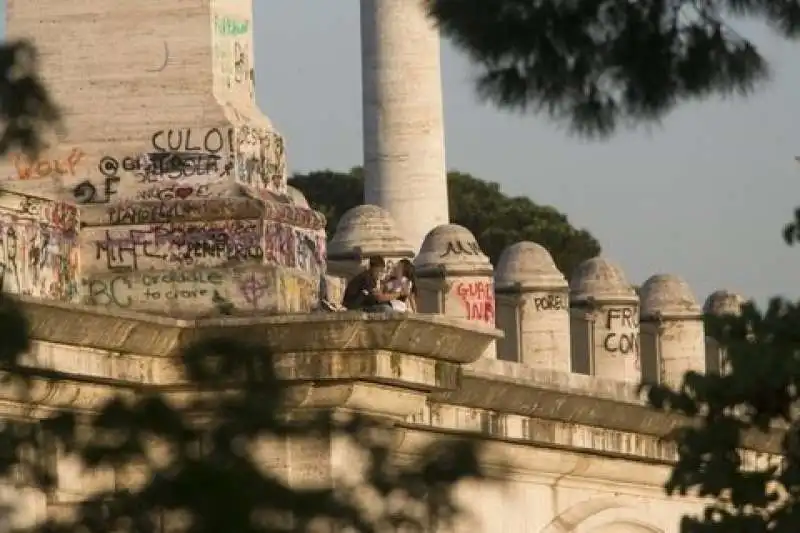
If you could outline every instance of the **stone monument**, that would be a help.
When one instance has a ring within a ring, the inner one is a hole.
[[[4,289],[20,294],[184,317],[279,312],[307,312],[316,305],[326,254],[325,219],[287,188],[286,150],[283,139],[255,104],[253,54],[252,2],[235,0],[114,3],[92,0],[68,7],[58,0],[8,1],[9,36],[32,38],[40,50],[44,80],[64,112],[68,132],[35,162],[15,153],[6,170],[3,241]]]

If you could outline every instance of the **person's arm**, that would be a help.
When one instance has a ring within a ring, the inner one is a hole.
[[[412,292],[408,297],[408,306],[411,311],[412,312],[416,313],[417,312],[417,308],[415,295]]]
[[[372,286],[371,294],[377,302],[382,303],[389,302],[395,298],[395,295],[390,293],[386,289],[386,285],[381,281],[376,281]]]
[[[377,289],[373,294],[377,301],[382,303],[389,302],[396,298],[396,294],[389,293],[383,292]]]

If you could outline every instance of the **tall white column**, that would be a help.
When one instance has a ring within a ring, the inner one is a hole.
[[[418,250],[426,234],[435,227],[449,222],[448,200],[445,163],[443,109],[440,64],[440,41],[438,32],[427,17],[422,0],[361,0],[361,21],[365,203],[378,205],[389,211],[401,232],[414,249]]]

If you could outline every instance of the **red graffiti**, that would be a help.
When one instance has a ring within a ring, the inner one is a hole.
[[[20,180],[26,180],[38,178],[42,178],[54,175],[62,176],[66,174],[73,176],[76,174],[76,167],[84,157],[85,153],[78,148],[73,148],[71,152],[65,158],[59,159],[44,159],[33,161],[24,156],[19,154],[12,156],[12,160]]]
[[[492,283],[479,281],[473,281],[471,282],[460,282],[455,285],[455,293],[462,301],[466,310],[466,316],[468,320],[478,320],[493,324],[495,323],[495,304],[494,293]]]

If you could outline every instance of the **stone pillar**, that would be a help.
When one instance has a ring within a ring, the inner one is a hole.
[[[469,230],[459,225],[447,224],[435,228],[426,236],[420,251],[414,262],[416,268],[420,291],[418,299],[419,312],[437,313],[478,322],[495,327],[495,301],[492,265]],[[496,358],[496,343],[492,342],[484,355],[491,358]]]
[[[728,315],[736,316],[740,316],[745,299],[739,294],[726,290],[717,290],[708,296],[704,304],[703,311],[705,315],[720,317]],[[728,365],[726,357],[726,350],[717,340],[709,336],[706,339],[706,368],[709,373],[725,374],[728,370]]]
[[[570,325],[568,285],[563,275],[557,268],[550,254],[544,247],[532,242],[519,242],[505,249],[501,255],[495,273],[495,290],[497,298],[497,326],[505,332],[505,337],[498,341],[498,359],[515,361],[534,368],[564,372],[570,372]]]
[[[423,0],[361,0],[361,19],[363,126],[365,193],[364,202],[387,209],[414,250],[418,250],[425,235],[433,228],[449,221],[444,144],[444,132],[440,61],[440,36],[428,18]]]
[[[642,338],[652,336],[655,342],[642,343],[641,361],[651,363],[642,365],[648,370],[642,373],[644,380],[650,382],[655,381],[675,387],[679,386],[685,373],[689,371],[705,372],[705,336],[701,310],[688,284],[682,279],[674,275],[660,274],[649,278],[640,288]],[[652,377],[649,370],[653,361],[658,374]]]
[[[574,333],[588,332],[589,338],[584,340],[577,339],[572,343],[577,346],[583,345],[589,348],[589,354],[574,354],[572,359],[587,359],[588,373],[603,378],[635,383],[640,382],[639,337],[639,299],[620,267],[605,258],[595,257],[580,264],[573,275],[570,284],[570,307],[585,317],[589,328],[573,328]]]
[[[331,275],[348,280],[368,264],[369,257],[383,256],[387,263],[387,275],[400,259],[413,259],[414,255],[412,248],[401,236],[389,212],[377,206],[371,205],[362,205],[351,209],[342,215],[328,247],[328,270]]]

